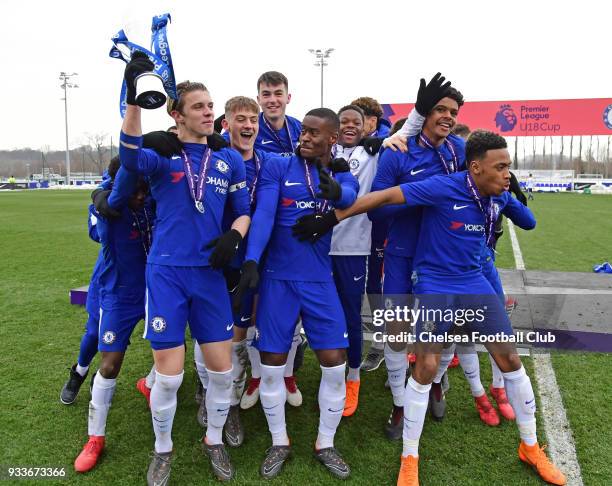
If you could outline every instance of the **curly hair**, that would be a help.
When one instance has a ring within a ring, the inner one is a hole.
[[[361,108],[366,116],[376,116],[377,120],[383,117],[383,111],[382,107],[379,102],[375,99],[370,97],[359,97],[351,102],[350,105],[355,105]]]
[[[474,160],[480,160],[486,157],[486,152],[489,150],[503,149],[508,147],[505,138],[494,132],[483,130],[475,130],[470,135],[466,143],[466,161],[469,163]]]
[[[461,92],[451,86],[452,87],[449,87],[447,92],[445,96],[454,100],[457,102],[459,108],[463,105],[465,101],[463,96]]]

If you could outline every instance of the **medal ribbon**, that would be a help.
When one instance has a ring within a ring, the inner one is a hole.
[[[470,173],[468,171],[466,178],[466,183],[468,191],[473,199],[476,203],[483,214],[485,218],[485,234],[486,244],[489,248],[493,248],[494,236],[494,227],[498,217],[497,205],[493,202],[492,198],[488,198],[488,206],[484,207],[486,203],[480,193]]]
[[[250,206],[253,206],[254,200],[255,200],[256,188],[261,167],[261,163],[257,154],[255,151],[253,151],[255,167],[255,175],[252,186],[249,192],[250,198]]]
[[[191,196],[197,208],[198,207],[198,203],[203,201],[205,187],[206,177],[209,168],[209,164],[212,153],[211,149],[207,147],[200,164],[197,185],[194,182],[194,176],[193,163],[187,154],[183,149],[182,155],[185,173]]]
[[[323,203],[322,203],[320,211],[317,208],[317,200],[313,182],[308,163],[305,159],[302,159],[304,164],[306,179],[307,186],[312,196],[315,203],[315,213],[320,213],[322,214],[326,212],[329,201],[325,199]],[[333,172],[332,174],[333,178]]]
[[[289,128],[289,125],[285,119],[284,126],[286,129],[289,140],[290,146],[289,151],[286,146],[282,141],[274,128],[270,124],[266,118],[266,117],[262,115],[262,118],[266,126],[272,134],[279,146],[284,150],[290,152],[294,152],[294,147],[293,142]]]
[[[418,135],[420,140],[426,147],[435,151],[438,155],[445,170],[447,175],[453,173],[457,172],[459,167],[458,159],[453,146],[446,138],[444,142],[452,155],[452,161],[446,161],[446,160],[441,152],[438,148],[434,146],[430,139],[422,132]]]

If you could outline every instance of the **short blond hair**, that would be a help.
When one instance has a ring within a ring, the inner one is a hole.
[[[259,106],[256,101],[251,98],[243,96],[236,96],[231,98],[226,102],[225,107],[225,116],[227,117],[231,114],[233,114],[243,109],[250,111],[256,114],[259,114]]]

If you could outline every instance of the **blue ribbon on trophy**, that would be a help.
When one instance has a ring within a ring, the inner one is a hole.
[[[132,53],[138,51],[145,53],[154,64],[154,72],[144,73],[136,79],[137,92],[136,101],[139,106],[146,109],[154,109],[163,105],[166,100],[166,96],[159,87],[160,83],[168,96],[173,99],[177,99],[176,86],[169,44],[167,38],[167,24],[171,19],[169,14],[153,16],[152,27],[151,50],[129,41],[123,29],[112,37],[113,46],[109,53],[110,57],[122,60],[126,63],[130,61]],[[127,106],[126,98],[127,94],[125,80],[122,85],[120,99],[120,114],[123,119]]]

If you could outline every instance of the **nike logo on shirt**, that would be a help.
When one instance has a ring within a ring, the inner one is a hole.
[[[364,277],[364,275],[363,275],[359,277],[353,277],[354,282],[355,281],[358,281]]]
[[[421,169],[419,170],[412,170],[411,169],[410,174],[414,176],[415,175],[419,173],[424,171],[426,169]]]
[[[285,181],[285,186],[288,187],[296,185],[301,185],[301,183],[299,182],[293,182]]]
[[[453,207],[454,210],[458,210],[468,207],[468,205],[464,205],[458,206],[456,203]]]
[[[265,141],[267,140],[262,140],[262,145],[264,145],[269,144],[274,142],[271,140]]]
[[[344,338],[348,338],[348,334],[346,331],[343,335]]]

